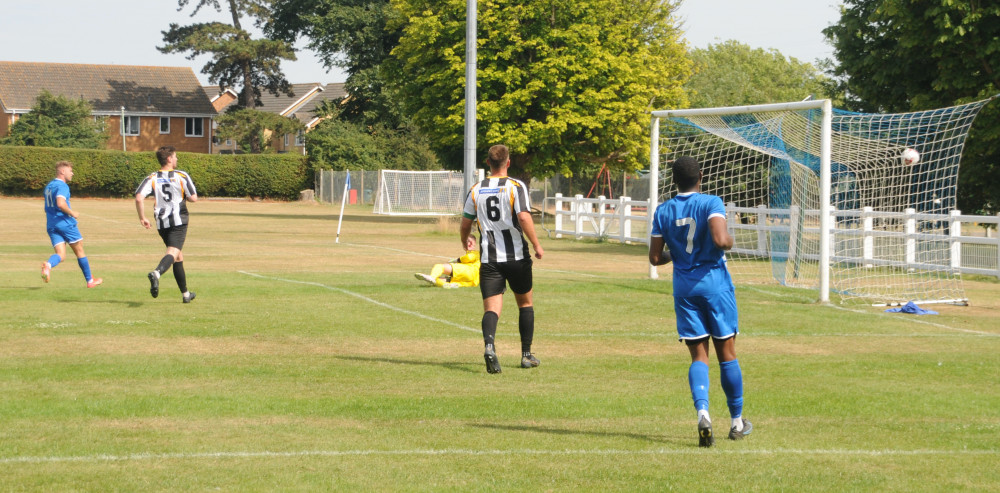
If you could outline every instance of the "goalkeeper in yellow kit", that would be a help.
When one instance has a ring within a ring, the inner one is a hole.
[[[436,286],[445,288],[474,287],[479,285],[480,256],[476,248],[476,239],[474,235],[469,235],[466,244],[466,253],[453,262],[434,265],[429,275],[420,273],[415,274],[416,279],[423,280]]]

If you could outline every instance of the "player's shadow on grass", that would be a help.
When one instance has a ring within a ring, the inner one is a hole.
[[[75,299],[57,299],[56,302],[65,303],[84,303],[91,304],[95,303],[118,304],[122,304],[130,308],[138,308],[144,306],[143,302],[124,300],[107,299],[103,300]]]
[[[615,432],[569,429],[538,426],[516,425],[506,425],[483,423],[474,423],[468,425],[476,427],[507,431],[517,431],[539,433],[544,433],[558,435],[583,435],[596,437],[619,438],[628,438],[656,443],[674,443],[680,445],[690,444],[692,440],[686,440],[658,435],[654,435],[624,432]]]
[[[437,366],[451,370],[456,370],[471,373],[478,373],[482,364],[474,364],[467,362],[436,362],[413,360],[404,360],[392,358],[349,356],[335,356],[335,358],[346,360],[369,362],[379,362],[403,365],[432,366]]]

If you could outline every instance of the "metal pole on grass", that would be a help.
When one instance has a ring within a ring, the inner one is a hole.
[[[464,164],[464,187],[467,192],[474,185],[476,166],[475,162],[477,145],[476,138],[476,107],[477,95],[476,91],[477,23],[477,0],[467,0],[466,29],[466,64],[465,113]]]

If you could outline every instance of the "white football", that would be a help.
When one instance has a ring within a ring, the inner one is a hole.
[[[910,165],[914,165],[919,162],[920,158],[920,154],[915,149],[911,148],[907,148],[901,153],[901,158],[904,164]]]

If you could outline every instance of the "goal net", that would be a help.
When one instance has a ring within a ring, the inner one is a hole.
[[[821,301],[828,301],[830,292],[837,293],[842,301],[855,300],[873,304],[928,303],[939,302],[965,304],[966,298],[953,256],[949,214],[955,210],[959,162],[969,127],[979,110],[993,98],[945,109],[899,114],[864,114],[830,109],[828,100],[741,107],[654,112],[651,153],[659,185],[650,185],[661,202],[675,195],[669,163],[682,155],[692,156],[701,163],[704,176],[702,191],[720,196],[727,205],[727,218],[736,244],[726,256],[735,282],[778,282],[784,285],[819,289]]]
[[[453,215],[461,213],[465,192],[462,172],[442,171],[417,171],[381,170],[374,207],[375,214],[428,216],[439,215]]]

